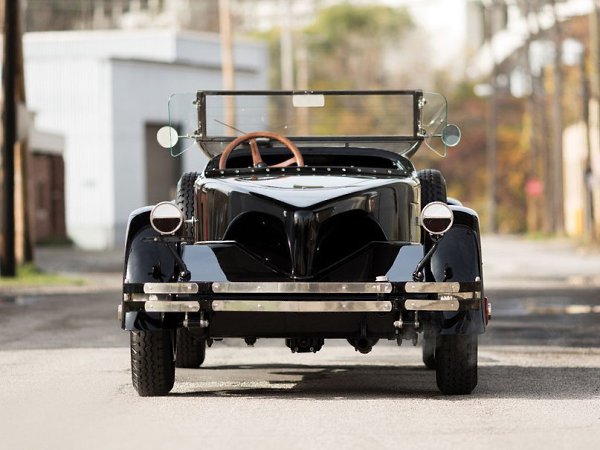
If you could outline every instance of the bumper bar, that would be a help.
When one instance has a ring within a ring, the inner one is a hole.
[[[382,282],[187,282],[165,283],[144,283],[141,291],[147,294],[196,294],[202,292],[218,294],[342,294],[384,294],[417,293],[421,294],[434,293],[440,293],[453,294],[461,292],[481,291],[481,282],[393,282],[386,281]],[[133,293],[135,288],[128,292]]]
[[[390,312],[393,304],[389,301],[356,301],[352,300],[344,301],[272,301],[242,300],[214,300],[211,307],[215,311],[242,312],[295,312],[299,313],[318,312],[330,312],[334,313],[345,312]]]
[[[467,309],[476,309],[481,307],[482,285],[481,281],[469,282],[383,282],[193,282],[128,284],[124,286],[124,301],[134,309],[141,308],[149,312],[197,312],[208,309],[217,312],[275,312],[298,313],[323,312],[337,313],[352,312],[372,312],[381,313],[390,312],[395,308],[410,311],[457,311]]]

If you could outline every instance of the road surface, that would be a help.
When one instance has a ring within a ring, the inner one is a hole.
[[[521,278],[519,264],[528,264],[524,256],[501,256],[507,244],[493,241],[489,263],[490,285],[487,294],[494,302],[494,322],[480,342],[479,385],[470,397],[443,397],[437,391],[434,372],[425,370],[420,361],[420,348],[388,342],[378,344],[370,354],[362,356],[345,343],[328,340],[319,354],[291,354],[281,341],[259,340],[255,348],[248,348],[239,340],[218,341],[208,350],[205,366],[198,370],[178,369],[173,394],[162,398],[139,398],[130,384],[128,335],[118,329],[115,312],[120,293],[109,288],[95,292],[47,295],[0,295],[0,425],[2,449],[237,448],[451,448],[598,448],[600,435],[600,287],[595,280],[597,256],[567,259],[563,250],[561,261],[546,261]],[[561,283],[556,283],[556,263],[560,266]],[[516,267],[512,272],[504,269],[508,261]],[[585,262],[585,268],[570,267]]]

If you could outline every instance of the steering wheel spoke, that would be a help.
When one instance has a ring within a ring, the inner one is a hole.
[[[219,162],[219,169],[225,169],[227,165],[227,161],[232,151],[244,142],[249,142],[253,164],[254,167],[262,167],[266,166],[262,158],[256,139],[263,138],[273,139],[279,142],[293,154],[293,157],[287,160],[269,167],[287,167],[295,163],[299,167],[304,166],[303,156],[295,144],[287,138],[278,134],[266,131],[256,131],[238,137],[228,144],[221,155]]]
[[[270,166],[268,167],[277,168],[288,167],[296,163],[296,159],[297,158],[293,157],[289,159],[279,163]]]

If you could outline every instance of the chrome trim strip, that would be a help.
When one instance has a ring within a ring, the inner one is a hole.
[[[285,312],[300,313],[319,312],[328,313],[361,312],[390,312],[392,309],[392,303],[388,301],[362,301],[358,300],[338,301],[286,301],[254,300],[215,300],[211,303],[213,311],[236,312]]]
[[[405,301],[405,309],[415,311],[459,311],[459,300],[429,300],[409,299]]]
[[[299,282],[212,282],[212,289],[214,293],[252,293],[285,294],[388,294],[392,292],[392,284],[389,282]]]
[[[145,302],[149,300],[149,295],[140,293],[133,293],[129,294],[125,294],[124,297],[124,302]]]
[[[472,292],[468,292],[448,293],[438,293],[438,299],[442,301],[448,301],[455,300],[459,301],[464,300],[477,300],[481,299],[481,292],[477,291]]]
[[[197,294],[199,290],[198,284],[194,283],[179,282],[175,283],[144,283],[144,293],[149,294]]]
[[[199,302],[195,301],[169,301],[155,300],[153,301],[149,301],[145,303],[144,307],[146,312],[197,312],[200,310],[200,306]]]
[[[405,293],[456,293],[460,292],[460,282],[407,282],[405,285]]]
[[[210,241],[195,241],[193,245],[206,245],[225,244],[237,244],[237,241],[233,240],[214,240]]]

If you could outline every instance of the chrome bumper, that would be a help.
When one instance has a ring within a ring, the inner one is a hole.
[[[285,301],[261,300],[214,300],[211,308],[215,311],[242,312],[284,312],[305,313],[314,312],[333,313],[356,312],[388,312],[392,311],[392,303],[389,301],[337,301],[333,300],[329,301],[295,301],[291,300]]]
[[[148,312],[178,312],[191,313],[209,309],[216,312],[274,312],[297,313],[326,312],[330,313],[369,312],[383,313],[390,312],[395,308],[410,311],[456,311],[466,308],[479,308],[481,304],[481,282],[462,283],[458,282],[383,282],[211,282],[145,283],[137,293],[125,293],[124,304],[137,303],[138,307]]]
[[[212,282],[211,287],[212,292],[216,294],[387,294],[392,293],[392,282],[369,282],[365,283],[353,282],[344,283],[336,282]],[[151,294],[193,294],[198,293],[198,283],[191,283],[180,282],[176,283],[144,283],[144,293]]]

